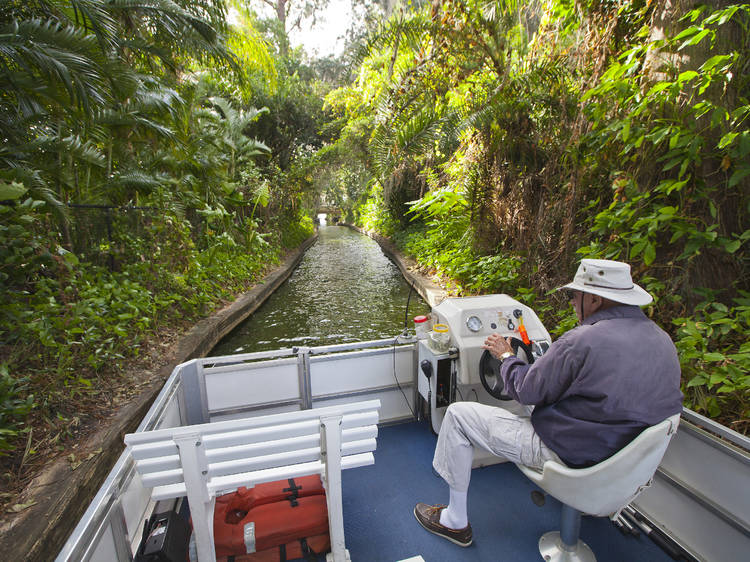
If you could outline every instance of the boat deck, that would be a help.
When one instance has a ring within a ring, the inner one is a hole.
[[[530,492],[536,488],[511,462],[473,470],[468,500],[468,511],[474,534],[474,542],[468,549],[457,546],[422,529],[413,516],[413,507],[419,500],[428,503],[448,503],[448,487],[431,466],[436,437],[430,432],[426,423],[409,422],[380,428],[374,465],[342,472],[343,502],[346,542],[353,561],[380,562],[393,562],[421,555],[426,562],[459,561],[541,561],[537,542],[544,532],[559,529],[560,503],[548,496],[544,506],[538,507],[531,501]],[[598,559],[611,562],[654,561],[667,561],[672,559],[643,534],[637,537],[623,535],[608,519],[583,516],[579,535],[592,549]]]

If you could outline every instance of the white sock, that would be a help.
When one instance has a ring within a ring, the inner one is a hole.
[[[458,492],[451,487],[449,503],[448,507],[442,510],[440,517],[440,524],[451,529],[463,529],[468,525],[467,508],[467,498],[468,492]]]

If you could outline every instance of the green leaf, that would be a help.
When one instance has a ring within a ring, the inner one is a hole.
[[[733,241],[728,243],[724,245],[724,249],[729,253],[733,254],[734,253],[740,248],[742,244],[740,240],[735,240]]]
[[[681,73],[678,77],[678,82],[681,84],[692,80],[699,75],[698,72],[690,70],[691,71],[685,71]]]
[[[679,231],[679,230],[674,232],[669,242],[671,244],[683,237],[686,233],[683,231]]]
[[[671,133],[672,128],[669,126],[655,128],[651,133],[649,133],[648,137],[654,145],[658,145],[665,137]]]
[[[656,256],[656,250],[654,245],[650,242],[646,244],[644,251],[644,263],[649,266],[654,260]]]
[[[699,32],[701,28],[697,26],[690,26],[684,30],[674,37],[674,41],[678,41],[687,37],[690,37],[694,35]],[[695,18],[692,19],[695,21]]]
[[[734,172],[730,178],[728,183],[728,187],[733,187],[739,183],[743,179],[750,174],[750,166],[745,166],[738,169]]]
[[[727,358],[724,354],[715,352],[708,352],[703,355],[703,359],[706,361],[710,361],[714,362],[723,361]]]
[[[740,138],[736,152],[735,156],[741,159],[746,157],[750,152],[750,131],[745,131],[741,132]]]
[[[734,139],[738,136],[738,133],[731,132],[724,135],[720,140],[717,146],[719,149],[723,149],[727,146],[731,144]]]
[[[683,158],[680,154],[680,156],[673,158],[669,161],[662,167],[663,171],[667,171],[673,168],[678,164],[680,164],[683,160]]]
[[[674,149],[677,146],[681,136],[679,130],[678,132],[671,136],[668,143],[670,150]]]
[[[706,377],[701,374],[694,376],[687,384],[687,387],[692,387],[704,385],[706,382]]]
[[[699,239],[695,238],[691,238],[686,244],[682,254],[681,253],[680,259],[687,258],[699,252],[700,249],[703,245],[703,241]]]
[[[691,162],[691,159],[688,157],[683,160],[683,161],[678,174],[678,177],[681,178],[683,177],[687,169]]]
[[[726,61],[732,62],[735,55],[729,55],[716,55],[710,58],[700,66],[701,70],[707,71],[712,69],[720,64],[724,63]],[[730,65],[725,66],[722,70],[726,70]]]
[[[623,124],[621,135],[622,141],[626,142],[630,135],[630,121],[626,120]]]
[[[646,96],[650,96],[660,92],[668,88],[673,85],[673,82],[659,82],[650,88]]]
[[[632,246],[629,256],[632,259],[640,255],[644,248],[647,243],[647,240],[641,240]]]
[[[740,7],[741,6],[735,5],[734,6],[730,6],[722,10],[716,12],[707,17],[704,21],[706,23],[714,23],[718,25],[722,25],[729,21]]]
[[[15,200],[20,198],[27,190],[21,183],[15,182],[8,183],[0,180],[0,201],[9,200]]]
[[[711,30],[707,29],[703,29],[703,30],[693,36],[682,43],[678,49],[678,51],[683,49],[689,46],[695,45],[699,43],[706,37],[710,34],[714,34]]]

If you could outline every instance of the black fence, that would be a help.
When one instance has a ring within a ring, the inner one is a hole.
[[[102,205],[68,204],[70,220],[69,228],[73,252],[87,261],[107,267],[112,271],[119,269],[121,257],[126,253],[125,249],[128,243],[127,236],[135,239],[140,238],[152,223],[154,218],[161,215],[161,211],[153,207],[124,206],[120,207]]]
[[[136,248],[144,239],[155,235],[150,227],[163,219],[164,211],[156,207],[142,206],[115,206],[91,204],[68,204],[69,216],[68,231],[73,252],[85,261],[106,267],[111,271],[117,271],[129,260],[135,259],[139,252]],[[198,244],[202,235],[211,225],[202,214],[193,208],[186,208],[184,212],[184,217],[190,225],[190,235],[194,243]],[[244,220],[252,214],[252,206],[240,206],[232,210],[232,221],[237,231],[241,231]],[[215,225],[218,229],[226,226]]]

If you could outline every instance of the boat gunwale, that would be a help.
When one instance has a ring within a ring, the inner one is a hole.
[[[416,343],[414,339],[407,341],[396,338],[391,339],[373,340],[364,343],[372,345],[341,344],[341,346],[301,347],[294,352],[290,349],[289,355],[273,354],[265,356],[259,354],[251,358],[245,355],[231,362],[223,361],[219,364],[214,361],[204,361],[211,358],[204,358],[197,361],[204,375],[208,376],[235,371],[239,368],[246,369],[265,368],[263,367],[289,365],[297,363],[300,354],[308,354],[311,363],[321,363],[339,359],[343,357],[364,357],[381,353],[385,350],[390,352],[394,350],[398,352],[413,351],[412,347]],[[223,356],[223,360],[232,356]],[[207,362],[211,366],[206,366]]]
[[[683,407],[681,418],[688,422],[685,427],[690,429],[692,433],[702,440],[710,444],[715,447],[733,445],[733,447],[727,447],[727,450],[732,451],[737,455],[737,458],[746,464],[750,464],[750,437],[746,436],[712,420],[686,407]]]
[[[92,554],[91,550],[105,531],[112,512],[119,503],[120,491],[126,488],[136,474],[135,462],[127,449],[124,449],[102,483],[99,489],[58,554],[55,560],[88,560]],[[175,367],[135,432],[148,431],[161,420],[170,400],[178,392],[180,385],[179,372],[189,361]]]

